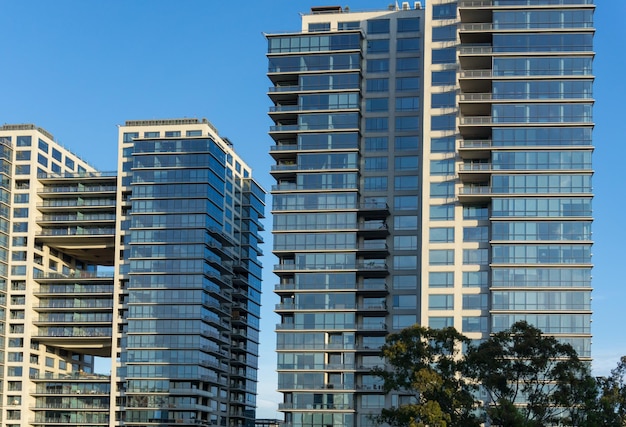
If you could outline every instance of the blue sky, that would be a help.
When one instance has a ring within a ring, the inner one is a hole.
[[[265,188],[271,187],[269,147],[272,142],[267,133],[269,127],[266,68],[266,42],[262,33],[286,32],[300,29],[299,13],[308,11],[311,6],[333,4],[338,2],[302,0],[240,0],[236,2],[197,0],[100,0],[1,0],[0,5],[0,123],[34,123],[53,133],[58,141],[101,170],[116,170],[117,126],[127,120],[190,117],[206,117],[235,144],[235,148],[252,167],[254,175]],[[626,308],[626,279],[620,272],[626,257],[626,179],[622,173],[626,166],[625,115],[626,24],[626,0],[599,0],[596,12],[595,119],[594,189],[595,193],[594,254],[593,346],[594,368],[597,374],[606,374],[626,352]],[[265,263],[258,417],[275,417],[277,400],[273,330],[278,320],[272,310],[276,300],[272,292],[276,280],[270,270],[274,262],[269,243],[265,248]],[[342,2],[354,11],[384,9],[392,0],[350,0]],[[266,241],[270,243],[271,222],[266,220]]]

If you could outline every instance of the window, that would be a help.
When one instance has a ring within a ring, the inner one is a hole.
[[[399,136],[395,138],[395,151],[402,151],[417,150],[419,147],[419,141],[420,143],[419,137],[415,136]]]
[[[437,221],[454,220],[454,206],[449,204],[444,205],[434,205],[430,206],[430,220]]]
[[[456,82],[456,70],[445,70],[443,71],[438,71],[432,72],[432,85],[435,86],[454,85]]]
[[[367,62],[367,72],[371,73],[384,72],[388,72],[389,70],[389,60],[385,58],[381,59],[368,59]]]
[[[452,2],[454,3],[449,3],[437,5],[433,5],[433,19],[436,20],[448,19],[452,19],[456,18],[457,14],[457,2]]]
[[[38,149],[47,154],[49,149],[49,147],[48,143],[47,143],[41,139],[39,139],[38,144]]]
[[[463,206],[463,219],[468,219],[483,220],[488,219],[489,215],[487,206]]]
[[[365,100],[365,107],[367,112],[384,112],[388,111],[388,98],[374,98]]]
[[[373,40],[367,40],[367,54],[388,53],[389,51],[389,39],[375,39]]]
[[[17,233],[22,233],[28,231],[28,223],[26,222],[14,222],[13,225],[13,231]]]
[[[489,263],[489,253],[488,249],[463,249],[463,264],[467,265],[471,264],[486,265]]]
[[[431,117],[431,130],[436,131],[441,131],[456,130],[456,114],[446,114],[444,115],[435,115]]]
[[[403,255],[399,256],[393,256],[393,265],[394,269],[398,270],[411,269],[416,269],[418,261],[416,255]]]
[[[417,319],[416,315],[410,314],[399,314],[397,315],[393,315],[392,319],[393,325],[393,329],[404,329],[413,325],[417,323]]]
[[[443,250],[434,250],[432,248],[429,252],[429,265],[454,265],[454,250],[449,249]]]
[[[417,295],[407,294],[409,295],[394,295],[392,300],[393,308],[396,309],[417,309]]]
[[[396,91],[400,92],[403,91],[418,91],[420,86],[418,77],[397,77],[396,80]]]
[[[359,29],[360,27],[360,22],[358,21],[350,21],[346,22],[338,22],[338,30],[341,31]]]
[[[435,93],[431,94],[431,108],[450,108],[455,107],[456,103],[456,92],[452,91],[445,91],[447,92]]]
[[[22,150],[20,151],[16,151],[16,161],[30,160],[31,158],[31,151],[27,150]]]
[[[202,136],[202,131],[200,130],[190,130],[186,131],[186,137],[191,137]]]
[[[394,249],[399,250],[417,250],[418,243],[417,236],[410,235],[412,236],[394,236]]]
[[[488,294],[464,294],[462,298],[462,306],[464,310],[483,310],[488,309]]]
[[[66,168],[67,166],[70,170],[74,170],[75,166],[75,164],[74,160],[70,159],[71,158],[66,157],[65,162]]]
[[[473,272],[463,272],[462,287],[488,287],[488,271],[475,271]]]
[[[418,169],[419,161],[418,156],[399,156],[394,158],[395,168],[396,171],[403,171],[407,170],[414,171]]]
[[[166,131],[165,133],[165,137],[167,138],[176,137],[180,137],[181,135],[181,131]]]
[[[398,290],[403,289],[417,289],[418,280],[416,275],[394,275],[393,278],[393,285],[392,283],[393,288]]]
[[[420,119],[416,116],[403,116],[395,118],[395,127],[397,132],[408,131],[417,131],[419,128]]]
[[[389,87],[389,78],[376,78],[374,79],[367,79],[366,84],[366,88],[367,92],[384,92],[388,91]]]
[[[429,233],[429,241],[432,243],[454,243],[454,227],[439,227],[437,228],[430,228]]]
[[[436,49],[432,49],[432,64],[448,64],[452,63],[452,64],[456,63],[456,47],[448,47],[450,48]]]
[[[429,295],[429,309],[434,310],[452,310],[454,307],[454,296],[451,294],[445,294],[441,295]]]
[[[364,170],[369,171],[383,171],[387,170],[388,166],[388,157],[366,157],[364,164]]]
[[[421,39],[416,37],[414,38],[401,38],[397,39],[397,52],[417,52],[421,51]]]
[[[365,118],[365,124],[366,130],[370,132],[383,132],[388,130],[388,118],[384,117],[375,117],[373,118]]]
[[[417,196],[411,196],[398,196],[394,197],[394,208],[397,210],[416,210],[418,206],[418,200]]]
[[[31,136],[17,136],[16,141],[16,146],[19,147],[30,147],[32,143],[32,139]]]
[[[13,215],[14,218],[28,218],[29,210],[28,208],[14,208]]]
[[[378,176],[376,177],[364,177],[364,189],[367,191],[386,191],[388,187],[387,176]]]
[[[415,96],[410,97],[400,97],[396,98],[396,111],[418,111],[420,105],[419,101],[419,97]]]
[[[416,17],[412,18],[399,18],[397,21],[397,30],[399,33],[406,32],[416,32],[420,30],[420,22],[419,18]]]
[[[42,154],[38,154],[38,163],[43,166],[46,167],[48,166],[48,161],[47,157]]]
[[[52,148],[52,158],[60,162],[62,161],[62,153],[58,150],[54,148]]]
[[[412,72],[419,71],[421,67],[420,64],[420,58],[414,57],[409,57],[405,58],[396,58],[396,72]]]
[[[488,321],[487,317],[462,317],[462,332],[488,332]]]
[[[431,183],[430,186],[430,198],[450,198],[454,197],[454,193],[455,185],[453,181],[447,181],[449,182]]]
[[[388,137],[366,137],[365,140],[365,151],[388,151]]]
[[[123,142],[132,142],[133,140],[134,139],[139,137],[139,133],[135,132],[129,132],[123,134]]]
[[[430,176],[443,176],[454,175],[455,169],[455,164],[454,159],[444,159],[440,160],[431,160],[430,165]]]
[[[453,317],[440,317],[434,316],[436,317],[429,317],[428,321],[429,323],[429,327],[433,329],[441,329],[449,327],[454,326],[454,324]]]
[[[417,230],[418,226],[418,220],[417,216],[410,215],[410,216],[405,215],[403,216],[394,216],[394,230]]]
[[[390,27],[390,23],[389,19],[377,19],[373,20],[367,20],[367,32],[370,34],[384,34],[389,33]]]
[[[394,177],[394,189],[397,191],[418,190],[418,176],[412,175],[407,175],[405,176],[398,176]]]
[[[440,138],[435,138],[431,139],[431,153],[441,153],[454,152],[455,148],[455,137],[444,137]]]
[[[456,40],[457,28],[456,24],[452,24],[454,25],[450,25],[435,27],[432,28],[432,35],[433,41],[452,41]]]
[[[29,201],[29,194],[27,193],[15,193],[14,196],[14,202],[17,203],[28,203]]]
[[[454,276],[453,272],[429,272],[429,287],[434,288],[450,288],[454,286]]]
[[[489,242],[489,231],[487,226],[481,226],[479,227],[463,227],[463,242]]]
[[[327,22],[323,23],[309,23],[308,27],[308,31],[311,32],[317,32],[330,31],[330,22]]]

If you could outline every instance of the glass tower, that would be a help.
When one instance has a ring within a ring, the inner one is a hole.
[[[99,172],[58,144],[50,133],[33,125],[5,125],[0,128],[0,156],[2,179],[0,186],[0,312],[2,343],[1,425],[8,427],[76,425],[87,427],[124,426],[253,426],[255,417],[261,281],[260,247],[265,195],[231,145],[204,119],[131,121],[120,127],[118,173]]]
[[[229,141],[220,137],[208,121],[186,120],[130,121],[120,128],[120,173],[118,195],[123,202],[119,208],[119,251],[123,255],[119,269],[120,297],[125,303],[120,309],[122,336],[119,351],[121,364],[118,373],[125,402],[119,416],[125,425],[200,425],[249,426],[254,424],[256,401],[256,372],[258,355],[261,275],[261,265],[258,259],[264,193],[252,178],[249,167],[235,154]]]
[[[387,334],[416,323],[436,328],[454,326],[476,342],[522,319],[572,344],[583,358],[590,358],[591,171],[593,3],[588,0],[431,0],[424,8],[418,1],[373,12],[361,12],[339,7],[318,7],[303,15],[301,32],[267,35],[273,145],[270,150],[276,186],[272,187],[274,251],[280,261],[276,267],[279,323],[277,327],[278,379],[288,426],[371,426],[368,415],[411,400],[399,392],[386,396],[369,370],[383,363],[377,354]]]

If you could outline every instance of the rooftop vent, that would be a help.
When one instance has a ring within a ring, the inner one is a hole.
[[[311,7],[311,13],[314,14],[335,13],[341,13],[342,11],[342,7],[340,6],[320,6],[318,7]]]

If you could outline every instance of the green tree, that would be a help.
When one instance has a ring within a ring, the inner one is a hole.
[[[593,401],[593,380],[590,376],[587,364],[579,359],[572,345],[562,343],[553,337],[543,335],[541,330],[532,326],[525,322],[517,322],[509,329],[495,334],[490,338],[476,347],[470,347],[466,356],[465,375],[480,384],[490,398],[485,410],[493,426],[520,427],[538,427],[548,425],[578,425],[586,419],[584,401]]]
[[[597,392],[594,406],[589,408],[589,421],[588,425],[591,427],[621,427],[626,426],[626,356],[622,356],[616,368],[612,370],[610,376],[597,378]]]
[[[390,369],[374,369],[373,373],[383,379],[386,394],[393,390],[413,395],[413,403],[383,409],[375,419],[378,423],[385,423],[395,427],[445,427],[449,426],[460,427],[472,427],[480,425],[480,420],[475,414],[477,403],[473,396],[474,386],[463,379],[460,375],[463,363],[460,357],[462,343],[468,343],[468,339],[452,328],[437,330],[415,325],[387,337],[386,343],[382,348],[382,355]]]

